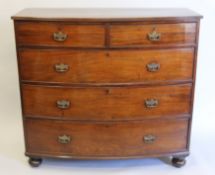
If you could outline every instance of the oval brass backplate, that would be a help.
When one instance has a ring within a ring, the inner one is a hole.
[[[56,103],[58,108],[61,109],[68,109],[70,106],[70,101],[66,100],[58,100]]]
[[[153,27],[152,32],[148,33],[148,39],[151,41],[160,41],[161,37],[161,34],[156,31],[156,27]]]
[[[67,144],[71,142],[71,137],[67,135],[60,135],[62,136],[58,136],[58,142],[62,144]]]
[[[155,62],[151,62],[153,63],[149,63],[146,65],[147,71],[151,72],[155,72],[159,71],[160,67],[160,64]]]
[[[143,139],[145,143],[150,144],[154,142],[155,142],[156,138],[154,135],[148,134],[150,135],[145,135]]]
[[[158,106],[159,102],[157,99],[146,99],[145,102],[145,106],[148,108],[154,108]]]
[[[60,31],[53,33],[53,37],[54,41],[61,42],[65,41],[68,37],[68,35]]]
[[[58,64],[55,64],[54,67],[55,71],[59,73],[63,73],[68,71],[69,69],[69,65],[62,63]]]

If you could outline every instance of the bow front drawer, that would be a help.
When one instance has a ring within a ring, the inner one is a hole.
[[[161,118],[167,116],[172,118],[190,115],[190,109],[191,85],[183,85],[148,87],[143,88],[141,87],[85,87],[57,87],[26,85],[22,85],[24,115],[27,117],[42,118],[66,119],[75,120],[108,121],[113,120],[138,120],[148,118]]]
[[[154,83],[160,81],[181,81],[185,80],[188,81],[192,80],[193,68],[194,52],[194,48],[185,48],[183,49],[173,49],[151,50],[132,50],[128,51],[124,50],[112,51],[80,51],[45,49],[41,50],[37,49],[22,49],[19,51],[20,61],[21,79],[25,81],[51,83],[93,83]]]
[[[48,120],[31,120],[25,120],[27,135],[27,153],[33,153],[44,154],[54,156],[60,155],[61,156],[87,157],[92,158],[98,157],[103,158],[116,156],[121,157],[132,156],[130,157],[149,155],[153,155],[177,151],[185,151],[187,143],[188,121],[186,120],[172,120],[152,121],[128,122],[106,123],[91,123]]]
[[[110,31],[110,45],[113,47],[122,47],[145,46],[174,45],[178,45],[195,44],[196,32],[196,24],[194,23],[180,23],[178,24],[161,24],[139,25],[112,25]]]
[[[71,47],[104,47],[105,41],[105,31],[103,26],[101,25],[74,25],[61,22],[17,22],[16,25],[17,41],[18,45],[41,46],[48,46]]]

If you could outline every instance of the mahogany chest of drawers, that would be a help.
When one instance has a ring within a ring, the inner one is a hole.
[[[26,9],[13,17],[15,29],[22,107],[25,138],[26,154],[29,158],[29,163],[33,166],[39,166],[44,157],[83,159],[118,159],[167,156],[172,157],[173,166],[180,167],[185,164],[185,158],[189,153],[190,133],[191,127],[193,103],[198,42],[199,26],[201,16],[196,13],[186,9]]]

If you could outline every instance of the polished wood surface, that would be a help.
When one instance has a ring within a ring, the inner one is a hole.
[[[179,45],[186,44],[193,44],[195,43],[196,29],[196,24],[194,23],[181,23],[177,24],[162,24],[140,25],[115,25],[111,26],[110,33],[110,44],[112,47],[127,46],[129,47],[134,46],[138,46],[145,45],[143,46],[152,45],[154,46],[163,44],[161,45],[181,44]],[[160,40],[158,41],[150,41],[148,37],[148,33],[149,35],[154,30],[161,35]]]
[[[138,122],[128,122],[106,123],[96,123],[70,122],[43,120],[31,120],[25,120],[27,135],[28,151],[32,153],[45,154],[58,156],[95,157],[125,157],[142,155],[142,156],[159,153],[178,152],[186,150],[186,141],[188,124],[188,120],[170,120],[152,121],[150,120]],[[58,143],[58,137],[63,135],[70,136],[70,142],[66,144]],[[148,135],[152,135],[156,137],[153,143],[144,143],[144,136]]]
[[[133,50],[125,51],[127,50],[113,51],[77,51],[49,49],[48,50],[32,49],[21,49],[19,52],[20,57],[21,79],[25,81],[63,83],[136,83],[138,82],[143,83],[157,81],[177,81],[190,80],[192,79],[194,51],[194,48],[186,48],[182,49],[173,49],[151,50]],[[54,68],[56,64],[65,64],[69,66],[68,72],[57,72]],[[147,64],[156,63],[160,66],[159,70],[152,72],[148,71]]]
[[[26,151],[25,154],[30,157],[29,162],[31,166],[38,166],[45,157],[59,158],[88,159],[121,159],[147,157],[156,157],[171,156],[173,166],[180,167],[185,164],[185,157],[189,155],[190,138],[193,110],[197,57],[199,28],[201,15],[186,9],[26,9],[13,17],[16,37],[18,64]]]
[[[12,17],[15,20],[20,20],[43,21],[78,21],[76,22],[85,21],[89,22],[100,21],[108,22],[119,21],[119,22],[126,21],[137,21],[158,20],[156,21],[163,20],[174,20],[178,19],[183,20],[189,19],[194,20],[198,19],[202,17],[201,15],[188,9],[180,8],[93,8],[89,9],[83,8],[56,8],[58,9],[50,8],[28,8],[30,9],[25,9],[18,13]]]
[[[70,24],[51,22],[53,23],[47,22],[19,22],[16,24],[17,40],[19,45],[41,46],[45,46],[78,47],[104,47],[105,41],[105,31],[104,26],[98,25],[68,25]],[[61,32],[67,35],[67,39],[66,40],[62,42],[56,41],[53,39],[53,34],[57,32]]]
[[[176,115],[190,114],[190,103],[191,87],[190,85],[172,86],[163,86],[143,88],[139,87],[116,88],[69,88],[63,87],[59,88],[40,86],[22,85],[23,101],[23,105],[24,115],[34,117],[47,118],[51,117],[60,119],[83,120],[102,120],[133,120],[151,118],[163,118],[166,116],[174,117]],[[67,109],[59,109],[55,103],[59,100],[65,100],[70,101],[71,106]],[[145,101],[148,99],[157,99],[159,103],[156,108],[146,108]]]

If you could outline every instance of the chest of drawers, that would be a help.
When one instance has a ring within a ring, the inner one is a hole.
[[[33,166],[39,166],[44,157],[82,159],[119,159],[168,156],[172,158],[173,166],[180,167],[185,164],[185,157],[189,155],[189,149],[195,79],[199,26],[201,16],[187,9],[26,9],[11,18],[14,19],[18,61],[23,119],[25,137],[26,155],[30,158],[29,163]]]

